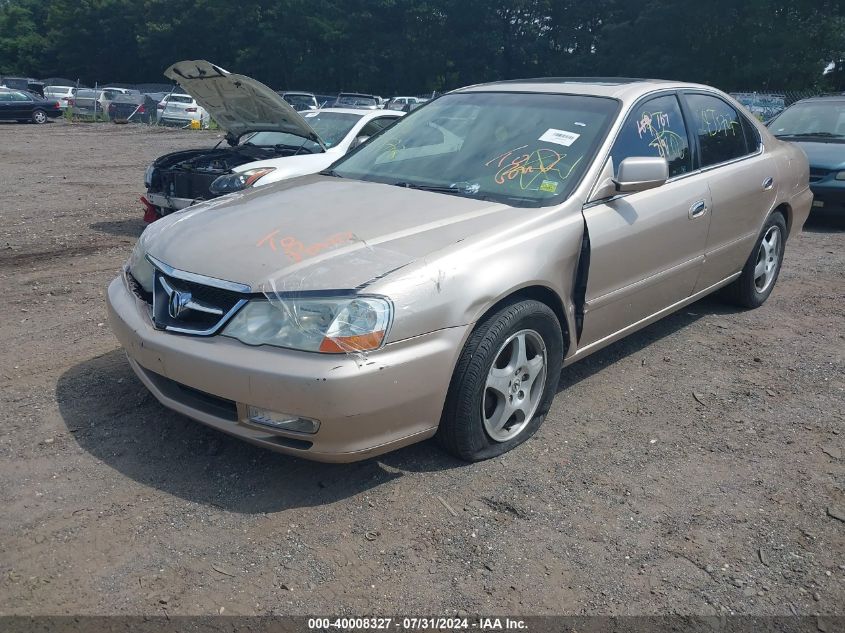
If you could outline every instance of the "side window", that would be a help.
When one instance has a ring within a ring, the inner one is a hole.
[[[693,132],[697,135],[701,153],[702,168],[734,159],[750,153],[746,141],[741,118],[737,111],[720,98],[712,96],[697,94],[687,94],[685,98],[691,112]]]
[[[387,127],[395,121],[396,117],[382,117],[372,120],[363,127],[358,136],[372,136]]]
[[[630,157],[657,156],[665,158],[669,165],[669,173],[671,177],[692,171],[692,155],[684,121],[677,98],[673,94],[649,100],[637,105],[625,121],[611,152],[614,168],[616,170],[623,159]]]

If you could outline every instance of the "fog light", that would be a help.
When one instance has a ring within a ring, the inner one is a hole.
[[[248,408],[248,417],[250,422],[278,429],[312,434],[317,432],[320,425],[319,421],[290,414],[280,413],[249,405]]]

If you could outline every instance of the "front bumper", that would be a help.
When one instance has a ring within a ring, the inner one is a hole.
[[[814,196],[812,211],[813,215],[818,215],[822,214],[829,215],[845,216],[845,181],[836,181],[832,176],[820,181],[809,183]]]
[[[145,196],[150,203],[163,210],[164,214],[179,210],[191,206],[197,202],[197,200],[185,198],[171,197],[158,193],[147,192]]]
[[[350,462],[381,454],[435,435],[452,372],[462,345],[466,327],[449,328],[393,343],[363,359],[346,356],[299,352],[266,346],[252,347],[223,336],[199,337],[178,335],[154,329],[146,305],[128,289],[120,276],[108,288],[109,323],[124,348],[137,375],[162,404],[219,430],[273,450],[318,461]],[[249,422],[245,413],[248,405],[320,420],[318,433],[308,434],[273,429]]]

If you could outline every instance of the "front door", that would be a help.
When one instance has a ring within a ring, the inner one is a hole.
[[[590,255],[580,347],[598,342],[690,296],[701,271],[710,218],[711,198],[706,176],[696,172],[684,118],[676,94],[670,93],[640,102],[630,112],[615,142],[611,155],[614,167],[630,156],[661,156],[668,161],[670,179],[662,186],[645,191],[620,195],[606,201],[586,205],[583,212],[589,235]]]

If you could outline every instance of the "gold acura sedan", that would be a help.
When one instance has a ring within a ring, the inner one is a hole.
[[[796,146],[778,141],[726,94],[706,86],[664,81],[590,78],[521,80],[472,86],[439,97],[374,136],[322,173],[202,202],[154,223],[141,236],[124,270],[107,289],[111,324],[141,382],[166,406],[217,429],[274,450],[315,460],[352,462],[435,436],[447,451],[465,460],[483,460],[514,448],[536,433],[550,408],[562,368],[716,290],[746,309],[764,304],[777,280],[788,235],[801,229],[811,207],[807,158]],[[265,121],[267,129],[297,131],[309,127],[288,119]]]

